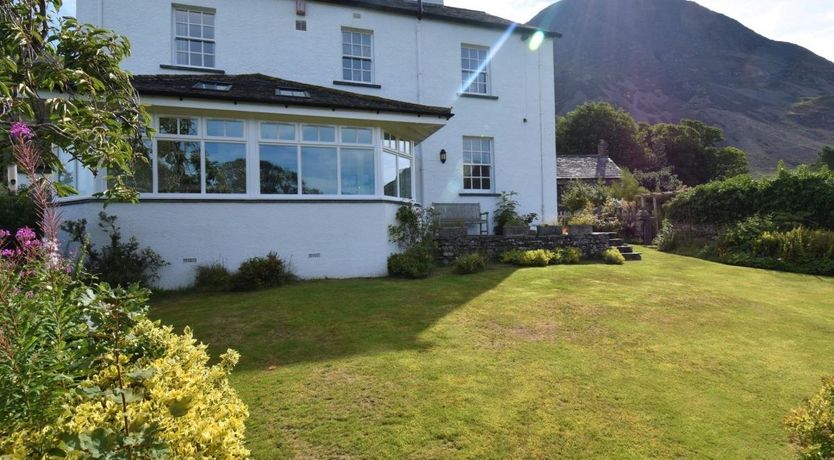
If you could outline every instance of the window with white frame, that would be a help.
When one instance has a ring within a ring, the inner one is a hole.
[[[161,116],[159,120],[158,137],[156,143],[156,152],[157,192],[164,194],[174,193],[197,194],[246,194],[246,145],[243,121],[209,118]]]
[[[343,76],[343,80],[366,83],[373,83],[373,33],[369,31],[361,31],[349,29],[342,29],[343,45],[343,55],[342,60]]]
[[[215,15],[214,11],[183,7],[175,7],[173,11],[174,18],[174,63],[180,65],[215,68]]]
[[[490,48],[470,45],[461,45],[462,88],[464,93],[468,93],[486,95],[490,93],[489,66],[487,61]]]
[[[412,172],[413,160],[413,143],[396,137],[386,132],[383,139],[383,171],[384,195],[392,197],[406,198],[409,199],[413,198]]]
[[[259,143],[260,189],[262,195],[376,195],[375,164],[375,154],[372,129],[272,122],[261,122]]]
[[[493,159],[493,139],[481,137],[464,137],[463,142],[463,186],[464,190],[478,191],[492,191],[493,187],[493,179],[492,175],[493,171],[492,163]]]

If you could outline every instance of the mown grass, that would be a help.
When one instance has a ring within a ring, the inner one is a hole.
[[[597,264],[521,269],[495,265],[482,274],[462,276],[445,272],[424,281],[373,280],[313,281],[253,294],[179,294],[158,300],[151,314],[180,328],[188,324],[215,354],[231,346],[244,356],[231,380],[251,409],[247,440],[255,458],[789,458],[792,454],[781,423],[787,412],[819,387],[820,376],[834,372],[834,279],[742,268],[645,250],[644,261],[617,266]]]

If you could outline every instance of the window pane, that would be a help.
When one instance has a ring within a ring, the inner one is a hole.
[[[276,140],[278,139],[278,125],[274,123],[260,123],[260,135],[261,139],[265,139]]]
[[[198,135],[198,120],[195,118],[183,118],[179,120],[179,134],[184,135]]]
[[[383,156],[383,171],[384,193],[387,196],[398,197],[397,174],[397,156],[386,153]]]
[[[337,152],[335,148],[315,147],[302,147],[302,185],[304,194],[338,194],[337,171]]]
[[[342,194],[347,195],[373,195],[375,191],[374,151],[366,149],[349,149],[343,148],[341,151],[341,180]]]
[[[220,120],[207,120],[207,136],[219,136],[221,137],[225,135],[224,121]]]
[[[246,193],[246,144],[228,143],[205,142],[206,154],[206,193]]]
[[[184,23],[187,22],[187,12],[183,10],[176,10],[175,13],[176,22],[180,23]]]
[[[159,140],[157,143],[159,152],[158,157],[158,193],[200,193],[200,144],[196,142],[166,141]]]
[[[203,24],[206,25],[213,26],[214,24],[214,14],[212,13],[203,13]]]
[[[161,117],[159,121],[159,134],[178,134],[177,119],[175,118]]]
[[[342,128],[341,132],[342,134],[342,143],[359,144],[365,144],[367,145],[372,144],[372,130],[365,128]]]
[[[181,36],[186,36],[188,32],[188,28],[186,24],[181,23],[177,23],[176,26],[176,35]]]
[[[411,173],[411,160],[401,157],[397,159],[399,168],[398,170],[400,197],[402,198],[412,198]]]
[[[317,126],[305,125],[303,128],[303,140],[310,142],[335,142],[335,133],[336,131],[334,127],[324,126]]]
[[[210,39],[214,39],[214,27],[207,26],[203,26],[203,34],[204,38]]]
[[[260,145],[260,185],[261,193],[266,194],[298,194],[298,169],[297,146]]]
[[[213,67],[215,66],[215,62],[214,57],[213,55],[206,55],[204,56],[203,65],[205,67]]]

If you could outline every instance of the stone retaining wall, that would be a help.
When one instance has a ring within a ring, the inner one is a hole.
[[[611,246],[610,241],[616,235],[612,233],[594,233],[589,235],[575,236],[564,235],[542,236],[525,235],[519,236],[501,236],[453,235],[448,234],[442,235],[437,240],[439,251],[438,257],[442,262],[447,264],[452,262],[460,255],[476,252],[483,253],[493,260],[498,260],[503,253],[510,250],[518,250],[553,249],[565,247],[577,247],[581,249],[585,257],[595,257]]]

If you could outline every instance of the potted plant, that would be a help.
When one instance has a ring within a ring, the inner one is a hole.
[[[535,213],[520,215],[517,211],[519,204],[514,197],[518,194],[515,192],[502,192],[500,200],[498,204],[494,215],[495,233],[499,235],[527,235],[530,230],[530,226],[537,216]]]
[[[593,233],[593,226],[596,222],[596,218],[591,210],[586,208],[579,212],[572,215],[568,220],[568,231],[569,235],[577,236],[578,235],[587,235]]]
[[[549,236],[562,235],[563,233],[562,225],[554,220],[543,224],[537,225],[537,236]]]

